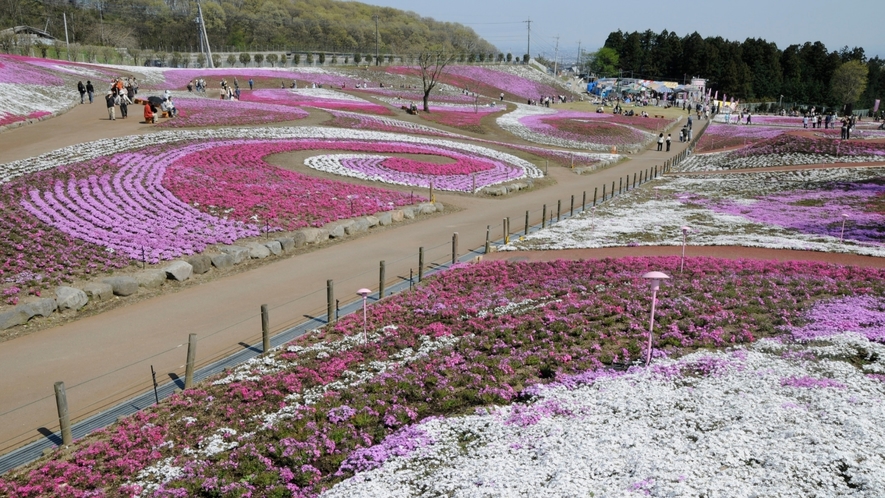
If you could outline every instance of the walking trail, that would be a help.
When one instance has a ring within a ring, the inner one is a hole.
[[[459,233],[459,253],[484,245],[487,225],[493,226],[492,239],[501,238],[502,218],[511,217],[512,233],[521,232],[527,210],[532,212],[531,224],[540,223],[540,207],[546,203],[549,217],[561,200],[563,215],[568,211],[572,194],[578,207],[585,190],[591,203],[593,191],[627,176],[660,165],[683,150],[686,145],[675,141],[671,153],[649,150],[615,166],[590,175],[578,176],[566,168],[551,168],[549,174],[557,184],[500,198],[486,198],[438,193],[437,200],[459,209],[415,223],[399,226],[269,264],[244,272],[148,299],[2,343],[0,347],[0,454],[58,429],[53,383],[64,380],[73,423],[151,388],[151,365],[157,371],[158,383],[183,375],[188,334],[198,334],[197,361],[201,366],[260,340],[260,304],[268,304],[273,333],[325,313],[327,280],[333,279],[336,296],[343,304],[356,298],[355,290],[366,287],[377,289],[379,261],[385,260],[388,279],[409,277],[410,269],[417,271],[418,247],[424,247],[427,264],[450,260],[452,233]],[[85,104],[59,117],[0,134],[0,163],[25,158],[66,146],[104,138],[151,132],[151,127],[139,123],[140,116],[108,122],[104,106]],[[634,250],[611,249],[598,254],[609,256],[633,254]],[[727,248],[730,254],[741,252],[742,248]],[[790,259],[802,259],[804,254],[791,254]],[[496,257],[520,257],[514,252]]]

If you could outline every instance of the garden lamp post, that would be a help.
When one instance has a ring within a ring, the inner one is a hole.
[[[844,230],[846,221],[848,217],[848,213],[842,213],[842,217],[843,219],[841,228],[840,239],[840,243],[844,243]]]
[[[684,267],[685,252],[686,246],[687,233],[691,232],[691,228],[687,226],[683,226],[681,229],[683,237],[682,238],[682,252],[680,266],[680,275],[683,271]]]
[[[647,351],[646,368],[650,363],[650,359],[652,347],[652,342],[654,322],[654,317],[656,301],[656,294],[660,286],[661,281],[671,278],[669,276],[661,272],[654,271],[644,274],[642,277],[648,280],[652,291],[653,292],[650,318],[648,350]]]
[[[364,340],[364,344],[367,344],[367,331],[366,327],[367,321],[367,297],[371,292],[371,290],[367,288],[362,288],[357,291],[357,295],[361,296],[363,300],[363,314],[364,322],[363,326]]]

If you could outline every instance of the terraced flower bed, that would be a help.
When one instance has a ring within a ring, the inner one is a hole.
[[[833,140],[825,138],[810,137],[787,134],[782,134],[753,143],[743,148],[734,151],[696,155],[678,166],[678,171],[717,171],[721,170],[809,164],[880,162],[885,161],[885,143],[858,141]]]
[[[300,127],[296,128],[256,128],[166,132],[81,145],[4,166],[8,181],[0,189],[0,201],[10,214],[2,220],[7,236],[0,243],[4,264],[0,270],[0,281],[41,286],[119,266],[132,259],[156,262],[202,251],[208,245],[258,235],[260,230],[290,230],[373,213],[413,203],[411,194],[302,175],[267,164],[264,156],[293,151],[329,150],[374,155],[376,161],[344,161],[348,168],[342,174],[394,184],[425,186],[432,182],[439,189],[468,190],[519,178],[543,176],[536,166],[510,155],[470,144],[366,131]],[[441,166],[413,159],[391,158],[402,154],[439,155],[450,158],[454,164]],[[313,157],[313,167],[339,164],[332,155],[324,154]]]
[[[297,107],[261,102],[252,102],[247,99],[236,101],[194,97],[173,99],[179,112],[175,118],[161,121],[157,126],[172,128],[217,126],[236,126],[265,124],[271,122],[281,122],[292,121],[308,117],[309,113]]]
[[[762,126],[743,126],[714,123],[710,123],[697,143],[695,151],[700,153],[736,147],[742,147],[775,137],[788,132],[788,129]]]
[[[34,59],[2,54],[0,58],[0,94],[7,96],[0,101],[0,127],[49,115],[71,106],[79,96],[74,85],[66,89],[66,82],[54,72],[39,67],[33,63]]]
[[[300,89],[286,90],[282,89],[260,90],[241,93],[242,101],[289,106],[310,107],[333,110],[370,113],[376,115],[393,115],[391,111],[385,107],[345,93],[327,89],[316,88],[318,89]]]
[[[644,188],[634,190],[577,217],[559,222],[547,230],[531,234],[522,241],[514,242],[502,250],[547,249],[649,245],[681,245],[682,239],[681,226],[691,226],[688,245],[729,245],[852,253],[885,257],[885,210],[882,205],[885,192],[885,168],[834,168],[801,171],[711,175],[700,177],[665,177]]]
[[[370,307],[364,336],[362,316],[349,316],[327,331],[312,334],[221,376],[75,444],[73,449],[33,468],[0,479],[1,491],[23,497],[124,493],[166,497],[218,493],[270,496],[313,496],[347,478],[331,495],[367,496],[374,492],[369,476],[389,482],[391,468],[410,468],[422,474],[458,461],[459,472],[486,476],[481,480],[439,479],[440,489],[502,489],[500,479],[491,479],[510,466],[486,466],[493,454],[520,461],[548,440],[535,430],[553,430],[604,416],[612,398],[632,414],[630,427],[618,427],[616,438],[649,440],[642,455],[621,446],[611,455],[613,472],[582,474],[577,478],[627,491],[639,480],[692,489],[709,484],[712,472],[746,449],[779,448],[778,458],[803,458],[803,471],[784,472],[787,487],[813,469],[816,474],[836,475],[838,455],[817,452],[810,442],[787,448],[769,443],[779,439],[781,421],[791,413],[812,424],[819,438],[855,438],[869,442],[884,438],[873,426],[849,436],[817,409],[792,412],[794,403],[848,406],[852,398],[882,395],[885,385],[874,376],[885,367],[875,356],[850,366],[858,351],[882,351],[881,318],[878,302],[885,294],[885,272],[820,264],[691,259],[685,274],[660,289],[652,370],[618,371],[644,357],[649,290],[639,275],[675,266],[677,258],[627,258],[616,260],[539,263],[486,263],[463,266],[425,282],[417,290]],[[626,475],[616,462],[623,457],[654,461],[656,452],[669,451],[674,463]],[[878,460],[852,457],[848,475],[857,477],[856,486],[875,486]],[[670,415],[661,419],[707,420],[684,432],[670,423],[666,438],[650,416],[663,410]],[[753,392],[748,403],[771,415],[773,424],[755,423],[737,415],[744,404],[731,404]],[[745,425],[754,437],[723,448],[718,439]],[[820,321],[837,309],[853,312],[856,319]],[[850,340],[832,336],[848,329],[865,335]],[[766,337],[782,338],[746,350],[742,346]],[[877,445],[847,445],[859,457]],[[515,482],[524,487],[536,481],[531,471]],[[619,395],[627,387],[647,393],[641,397]],[[860,421],[868,411],[855,404],[852,409]],[[661,400],[656,411],[649,412],[647,399]],[[698,350],[706,351],[678,360],[667,359]],[[739,346],[728,354],[708,350]],[[451,448],[452,438],[469,444]],[[815,350],[800,344],[814,338]],[[682,465],[692,457],[703,465]],[[844,367],[827,366],[826,359]]]
[[[655,138],[652,134],[632,127],[610,122],[611,115],[588,113],[573,111],[560,111],[543,107],[519,104],[516,110],[498,118],[497,122],[500,127],[523,139],[537,143],[580,149],[601,150],[608,150],[613,146],[636,149]]]

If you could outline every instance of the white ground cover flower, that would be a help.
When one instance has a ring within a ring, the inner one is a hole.
[[[877,355],[879,365],[885,358],[885,346],[850,333],[817,340],[813,345],[788,344],[767,340],[729,352],[698,352],[678,360],[663,359],[648,371],[638,368],[619,376],[602,376],[591,383],[569,388],[560,385],[539,389],[530,404],[496,408],[476,415],[425,421],[417,426],[433,442],[405,456],[392,457],[378,468],[358,474],[322,494],[326,497],[496,496],[607,497],[655,496],[659,497],[880,496],[885,486],[885,428],[879,423],[885,415],[885,385],[848,363],[845,355],[861,350]]]
[[[289,90],[292,94],[323,100],[334,100],[364,103],[368,104],[368,101],[359,97],[346,93],[330,89],[322,88],[298,88]]]
[[[5,98],[0,99],[0,123],[5,115],[9,115],[25,117],[50,113],[57,113],[74,106],[75,100],[76,88],[64,88],[53,86],[0,83],[0,92]]]
[[[690,177],[664,177],[603,204],[504,246],[499,250],[521,250],[591,248],[643,245],[682,245],[682,225],[692,228],[687,241],[689,246],[706,245],[726,245],[851,253],[874,256],[885,256],[885,249],[882,245],[851,240],[840,241],[838,236],[809,233],[753,221],[745,217],[716,212],[706,207],[686,201],[692,196],[752,204],[756,197],[809,188],[815,183],[852,182],[883,176],[884,168],[832,168],[787,172],[768,172]]]
[[[758,155],[746,157],[737,157],[730,151],[705,154],[696,154],[680,164],[674,171],[685,172],[711,172],[727,170],[813,164],[865,163],[870,162],[882,162],[882,156],[865,155],[851,156],[837,156],[825,154],[812,154],[798,153]]]

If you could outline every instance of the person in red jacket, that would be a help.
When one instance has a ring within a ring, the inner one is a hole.
[[[145,103],[144,108],[144,118],[146,124],[151,124],[155,122],[155,116],[153,112],[152,107],[149,103]]]

